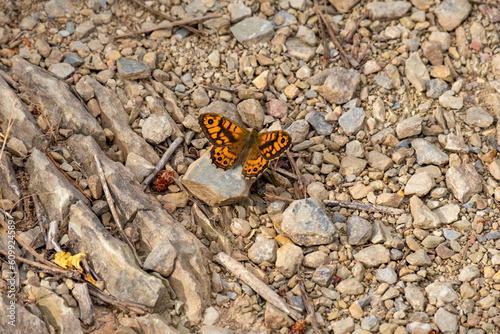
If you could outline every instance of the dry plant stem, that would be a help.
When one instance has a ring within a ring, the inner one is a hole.
[[[339,206],[352,209],[369,211],[374,212],[380,212],[397,215],[405,214],[405,210],[384,206],[379,205],[367,204],[348,202],[332,200],[324,200],[323,203],[328,206]]]
[[[216,220],[216,217],[206,209],[204,205],[189,192],[183,185],[178,174],[175,171],[174,181],[179,188],[188,196],[188,199],[195,203],[200,209],[208,218],[212,222]]]
[[[13,88],[17,90],[18,88],[19,90],[19,84],[13,80],[9,73],[6,72],[0,69],[0,77],[1,77]]]
[[[104,193],[111,212],[114,220],[122,236],[125,240],[128,245],[130,246],[139,265],[142,269],[142,263],[138,255],[134,246],[129,239],[125,233],[118,214],[116,210],[112,196],[106,181],[103,169],[100,161],[97,155],[94,155],[94,160],[96,161],[96,165]]]
[[[233,93],[238,93],[238,90],[233,88],[225,87],[219,85],[209,84],[203,84],[202,86],[205,88],[218,91],[225,91]]]
[[[45,236],[46,230],[44,224],[44,223],[46,219],[43,214],[42,211],[38,198],[37,194],[33,194],[32,196],[36,214],[37,215],[37,219],[39,222],[41,231]],[[47,238],[44,239],[47,240]]]
[[[328,44],[326,37],[325,28],[323,23],[321,19],[318,19],[318,24],[320,28],[321,34],[322,39],[324,48],[323,59],[325,63],[325,64],[329,62],[330,58],[330,52]],[[316,14],[319,18],[318,8],[319,7],[315,6]]]
[[[67,175],[60,167],[48,151],[42,145],[42,148],[47,155],[62,174],[66,176],[71,183],[90,201],[92,204],[93,200],[74,182],[72,178]]]
[[[331,38],[338,50],[345,67],[349,69],[351,68],[351,65],[347,58],[347,56],[340,43],[336,37],[334,32],[330,24],[326,19],[324,15],[319,8],[317,0],[314,0],[314,4],[316,9],[316,11],[319,16],[319,17],[324,23]]]
[[[249,271],[239,262],[234,259],[224,252],[219,252],[214,258],[215,260],[227,269],[236,277],[244,282],[248,285],[263,298],[280,310],[295,320],[297,320],[302,318],[301,314],[296,311],[290,306],[282,300],[280,296],[267,285],[255,276]]]
[[[270,194],[269,193],[265,193],[264,195],[266,199],[267,198],[273,200],[278,200],[286,202],[291,203],[295,200],[279,196]]]
[[[78,272],[74,272],[63,269],[59,267],[54,267],[39,263],[19,256],[15,256],[15,260],[21,262],[25,263],[33,267],[59,274],[69,278],[77,278],[79,274]],[[7,257],[8,253],[2,249],[0,249],[0,254]]]
[[[304,303],[306,310],[311,317],[312,325],[314,332],[318,334],[320,333],[319,329],[317,325],[315,313],[314,308],[314,306],[310,300],[305,289],[303,280],[302,275],[299,274],[300,279],[298,281],[302,299]]]
[[[182,143],[183,139],[184,138],[180,137],[176,139],[175,139],[173,143],[170,146],[165,152],[153,171],[142,183],[142,190],[144,191],[152,181],[161,169],[162,170],[174,152],[181,143]]]
[[[47,245],[47,249],[54,249],[58,252],[62,252],[63,251],[56,241],[56,239],[58,232],[58,222],[53,220],[50,224],[50,226],[47,237],[48,242]]]
[[[5,149],[5,148],[10,132],[15,120],[13,119],[14,109],[17,103],[17,101],[16,101],[13,106],[10,112],[10,114],[7,128],[5,132],[5,137],[4,135],[2,147],[0,151],[0,161],[2,158],[3,153]]]
[[[158,16],[159,16],[169,21],[174,22],[175,20],[174,18],[157,11],[150,7],[144,4],[139,0],[132,0],[133,2],[151,12]],[[204,36],[206,35],[202,32],[192,27],[185,25],[181,25],[181,26],[194,33],[200,36]]]
[[[122,300],[110,295],[105,294],[95,287],[89,284],[89,294],[100,299],[106,303],[114,306],[120,309],[126,309],[130,311],[134,312],[140,315],[150,312],[153,310],[144,305],[126,301]]]
[[[352,41],[354,35],[358,30],[360,26],[360,23],[367,18],[368,18],[368,14],[366,11],[359,19],[356,24],[355,28],[350,32],[346,38],[347,41]]]
[[[151,28],[134,31],[133,32],[117,36],[114,38],[117,39],[127,37],[139,34],[147,33],[158,30],[171,28],[176,26],[183,25],[195,24],[201,22],[211,19],[219,18],[223,15],[219,14],[209,14],[204,16],[200,17],[184,19],[156,26]]]
[[[53,263],[47,260],[42,256],[35,251],[31,246],[26,243],[23,239],[19,238],[19,237],[16,232],[15,237],[16,241],[30,253],[38,260],[42,263],[53,268],[59,268]],[[6,229],[8,230],[8,226],[4,219],[3,218],[1,214],[0,216],[0,225]]]
[[[305,188],[303,184],[301,175],[300,171],[297,166],[289,150],[287,150],[286,153],[291,165],[294,172],[297,176],[298,185],[299,189],[299,199],[304,199],[306,198],[305,194],[306,194]]]
[[[299,180],[298,179],[297,175],[294,174],[282,168],[278,168],[280,167],[276,168],[275,167],[275,171],[281,174],[282,174],[287,177],[295,180]]]

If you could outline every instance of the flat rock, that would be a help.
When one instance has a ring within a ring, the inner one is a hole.
[[[360,82],[360,74],[356,71],[352,69],[348,70],[343,68],[336,67],[330,71],[326,72],[326,77],[318,91],[327,101],[333,104],[342,104],[351,100]],[[317,76],[314,76],[310,79],[314,84],[316,81],[321,82],[322,77],[314,78]]]
[[[453,30],[459,26],[461,22],[465,20],[468,16],[472,8],[471,4],[466,0],[445,0],[433,11],[437,17],[439,23],[443,28],[444,30],[449,31]]]
[[[417,139],[412,141],[411,145],[416,150],[417,160],[418,164],[423,165],[428,164],[443,165],[449,161],[448,155],[435,146],[430,143],[424,139]]]
[[[394,163],[391,158],[390,158],[384,154],[376,151],[372,151],[368,153],[367,158],[369,165],[374,168],[382,171],[386,171],[393,166]]]
[[[88,256],[97,274],[105,281],[107,290],[113,295],[120,298],[155,308],[159,311],[166,309],[170,303],[169,294],[160,279],[150,276],[137,265],[132,251],[126,243],[111,236],[91,210],[81,202],[71,206],[68,229],[68,234],[73,246],[74,253],[83,252]],[[110,257],[114,261],[109,261]]]
[[[410,200],[410,207],[411,213],[413,217],[413,227],[423,229],[432,229],[437,228],[442,224],[437,214],[433,212],[416,196],[412,196]]]
[[[251,184],[248,180],[244,179],[242,175],[242,166],[225,171],[216,167],[211,163],[210,152],[206,152],[203,156],[190,165],[186,173],[183,178],[183,184],[189,191],[199,199],[211,206],[220,206],[238,202],[244,199],[249,195]]]
[[[413,175],[408,181],[405,187],[404,192],[405,196],[414,195],[414,194],[420,197],[424,196],[429,193],[430,190],[436,186],[434,180],[428,172],[422,172]]]
[[[346,156],[342,159],[340,169],[340,174],[344,176],[349,175],[359,175],[365,168],[367,164],[367,160],[357,158],[350,156]]]
[[[427,302],[424,294],[422,290],[417,286],[413,284],[409,284],[404,290],[406,300],[409,302],[412,307],[414,311],[424,311],[426,303]]]
[[[411,117],[401,121],[399,121],[396,127],[396,133],[399,139],[403,139],[408,137],[415,136],[420,134],[422,130],[422,118],[419,114],[415,116]]]
[[[311,124],[318,134],[319,135],[329,136],[333,131],[333,125],[329,124],[325,119],[325,113],[323,113],[319,111],[313,110],[306,115],[305,119]]]
[[[470,126],[476,126],[481,128],[485,128],[490,126],[493,122],[493,118],[483,107],[479,106],[475,106],[468,109],[467,109],[466,113],[466,117],[464,118],[464,122]]]
[[[447,92],[443,93],[439,98],[439,102],[443,107],[458,110],[462,108],[464,103],[463,98],[460,96],[454,96],[447,91]]]
[[[446,182],[447,186],[452,192],[454,196],[458,200],[463,203],[467,202],[475,194],[481,192],[482,188],[482,180],[480,176],[475,169],[474,165],[470,164],[466,164],[464,165],[454,166],[449,168],[446,174]]]
[[[386,19],[389,20],[397,19],[403,16],[411,7],[411,3],[404,1],[393,1],[389,3],[387,2],[379,2],[375,1],[370,3],[366,5],[366,8],[369,13],[372,20]]]
[[[410,57],[406,60],[405,67],[405,73],[407,78],[413,85],[416,89],[420,91],[424,91],[426,83],[430,81],[430,76],[428,72],[427,68],[423,63],[419,56],[418,52],[414,52],[410,54]],[[389,3],[386,4],[390,5]]]
[[[457,204],[450,204],[443,206],[432,211],[437,214],[442,224],[450,224],[458,220],[458,217],[460,213],[460,206]]]
[[[277,253],[276,262],[275,266],[278,271],[286,277],[289,278],[295,275],[302,264],[304,257],[303,252],[301,248],[291,243],[286,243],[278,249]]]
[[[273,26],[270,22],[266,20],[259,17],[249,17],[234,25],[230,29],[232,33],[238,41],[246,47],[250,47],[254,44],[260,43],[264,43],[270,41],[274,33]]]
[[[434,316],[434,321],[436,325],[437,325],[441,332],[446,333],[457,333],[459,326],[459,316],[448,311],[442,307],[437,310]]]
[[[336,290],[340,292],[341,294],[350,295],[359,295],[363,293],[364,292],[364,288],[360,281],[354,278],[348,278],[344,280],[343,280],[336,286]]]
[[[22,197],[22,193],[21,188],[17,180],[15,172],[12,165],[10,155],[4,152],[0,160],[0,186],[2,197],[5,199],[11,200],[12,202],[16,202]]]
[[[354,253],[354,258],[365,266],[370,268],[378,266],[384,263],[388,263],[390,260],[390,254],[389,250],[382,245],[374,245],[361,250],[355,254]]]
[[[349,135],[354,134],[361,130],[363,127],[365,115],[363,108],[353,107],[341,116],[338,121],[340,126],[341,126],[345,133]]]
[[[285,43],[289,54],[298,59],[307,62],[311,60],[315,56],[316,48],[311,46],[305,42],[301,39],[296,37],[292,37],[287,39]]]
[[[362,245],[366,243],[370,239],[372,235],[372,224],[368,221],[356,215],[354,215],[348,218],[346,231],[347,235],[347,242],[351,245]]]
[[[308,247],[315,245],[328,244],[334,240],[336,230],[335,227],[326,213],[323,203],[316,199],[310,198],[301,200],[297,200],[291,203],[289,207],[283,212],[283,217],[281,227],[285,235],[291,239],[296,244]]]
[[[133,59],[125,58],[120,58],[116,60],[117,64],[117,72],[120,77],[127,80],[131,80],[144,79],[149,77],[151,73],[150,69],[147,65],[142,62]]]
[[[15,334],[23,334],[30,333],[49,334],[46,324],[38,317],[31,312],[27,310],[24,306],[20,305],[3,294],[0,297],[0,326],[6,333]],[[78,333],[78,328],[76,328],[76,329]]]
[[[168,138],[172,133],[172,127],[167,116],[156,114],[152,114],[143,122],[142,132],[144,139],[156,145],[160,144]]]

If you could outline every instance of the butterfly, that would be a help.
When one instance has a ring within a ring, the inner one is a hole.
[[[242,174],[244,178],[253,179],[260,177],[267,168],[270,161],[277,159],[290,147],[292,142],[291,137],[286,131],[276,131],[260,133],[254,129],[250,131],[242,127],[225,117],[215,113],[206,113],[199,116],[198,121],[204,134],[213,146],[210,152],[211,161],[215,166],[224,170],[228,170],[236,166],[243,165]]]

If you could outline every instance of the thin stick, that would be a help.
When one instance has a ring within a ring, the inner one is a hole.
[[[306,193],[305,188],[303,184],[301,174],[289,150],[287,150],[286,153],[291,165],[294,172],[297,176],[299,190],[299,194],[298,195],[299,199],[303,199],[306,198]]]
[[[58,252],[62,252],[63,251],[59,245],[56,240],[58,229],[57,231],[58,226],[58,222],[53,220],[50,224],[50,226],[47,237],[48,242],[47,243],[47,249],[54,249]]]
[[[338,50],[345,67],[349,69],[352,67],[349,61],[348,60],[347,56],[340,43],[336,37],[334,32],[331,26],[319,8],[317,0],[314,0],[314,4],[320,19],[323,21],[331,38]]]
[[[14,109],[17,103],[17,101],[15,101],[13,106],[10,112],[9,120],[8,123],[4,138],[2,139],[4,139],[1,150],[0,151],[0,161],[2,158],[3,153],[5,149],[5,148],[10,132],[15,120],[13,118]]]
[[[43,264],[15,255],[14,256],[16,261],[22,262],[27,264],[33,267],[63,275],[64,276],[70,278],[77,278],[79,273],[80,272],[74,272],[63,269],[59,267],[54,267]],[[10,255],[7,252],[0,248],[0,254],[7,257]]]
[[[174,18],[157,11],[150,7],[142,3],[141,1],[137,0],[132,0],[133,2],[151,12],[158,16],[159,16],[171,22],[174,22],[175,20]],[[206,35],[202,32],[192,27],[185,25],[180,25],[184,28],[202,37]]]
[[[121,221],[115,207],[113,198],[109,189],[107,183],[101,163],[97,155],[95,153],[94,158],[95,162],[96,160],[96,165],[104,193],[111,212],[117,226],[122,236],[131,248],[138,263],[142,269],[142,263],[138,255],[134,246],[129,239],[125,233],[122,226]]]
[[[244,282],[248,285],[263,298],[280,310],[295,320],[301,319],[302,318],[301,314],[296,311],[290,306],[282,300],[280,296],[267,285],[259,279],[248,270],[239,262],[234,259],[224,252],[220,252],[213,258],[215,260],[231,272],[236,277]]]
[[[216,217],[206,209],[204,205],[186,189],[183,185],[178,174],[175,171],[174,180],[174,181],[179,188],[184,191],[184,192],[188,197],[188,199],[195,203],[200,209],[208,218],[212,222],[216,220]]]
[[[325,29],[323,21],[319,18],[318,8],[315,2],[315,8],[316,14],[318,17],[318,24],[320,28],[321,34],[322,39],[324,48],[323,59],[325,63],[325,64],[329,62],[330,58],[330,52],[328,44],[326,37]]]
[[[298,281],[299,287],[301,294],[302,299],[304,303],[305,308],[309,315],[311,315],[311,322],[314,332],[318,334],[320,333],[319,329],[317,325],[314,307],[308,296],[304,286],[304,280],[299,270],[299,277],[300,277]]]
[[[121,309],[127,309],[140,315],[144,314],[148,312],[153,312],[150,308],[144,305],[126,301],[113,296],[104,294],[94,286],[89,285],[89,294],[100,299],[106,303],[112,305]]]
[[[221,91],[225,91],[233,93],[237,93],[238,91],[239,90],[235,89],[218,85],[212,84],[208,83],[210,84],[203,84],[202,87],[212,90]]]
[[[332,200],[324,200],[323,203],[328,206],[339,206],[352,209],[368,211],[375,212],[380,212],[397,215],[405,214],[405,210],[385,206],[369,204],[356,203],[340,201]]]
[[[275,171],[286,176],[287,177],[296,180],[298,180],[298,176],[282,168],[278,168],[280,167],[276,168],[275,167]]]
[[[287,198],[275,195],[269,194],[270,193],[266,193],[264,194],[265,198],[266,198],[274,200],[278,200],[287,202],[291,203],[295,201],[292,199]]]
[[[170,158],[171,156],[180,144],[182,143],[183,139],[182,137],[177,137],[174,141],[170,146],[165,152],[152,173],[148,176],[146,178],[142,183],[142,190],[144,191],[152,181],[159,171],[163,169]]]
[[[47,155],[52,161],[54,165],[58,168],[61,173],[67,177],[67,178],[88,200],[92,203],[93,201],[78,185],[74,182],[72,178],[67,175],[60,167],[58,164],[47,150],[42,145],[42,148]]]
[[[209,14],[201,17],[191,18],[176,21],[156,26],[151,28],[135,31],[114,37],[117,39],[131,36],[139,34],[147,33],[158,30],[171,28],[176,26],[193,24],[201,22],[208,20],[222,17],[221,14],[212,13],[214,14]]]
[[[346,38],[347,41],[352,41],[352,39],[354,35],[358,30],[360,26],[360,23],[364,20],[369,16],[368,12],[365,12],[359,19],[356,24],[356,25],[352,31],[350,32]]]

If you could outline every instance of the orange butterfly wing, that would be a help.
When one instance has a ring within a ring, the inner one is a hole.
[[[210,152],[211,160],[215,166],[224,170],[231,169],[240,156],[247,141],[250,133],[249,131],[241,127],[225,117],[214,113],[206,113],[199,116],[199,124],[208,140],[214,145]]]

